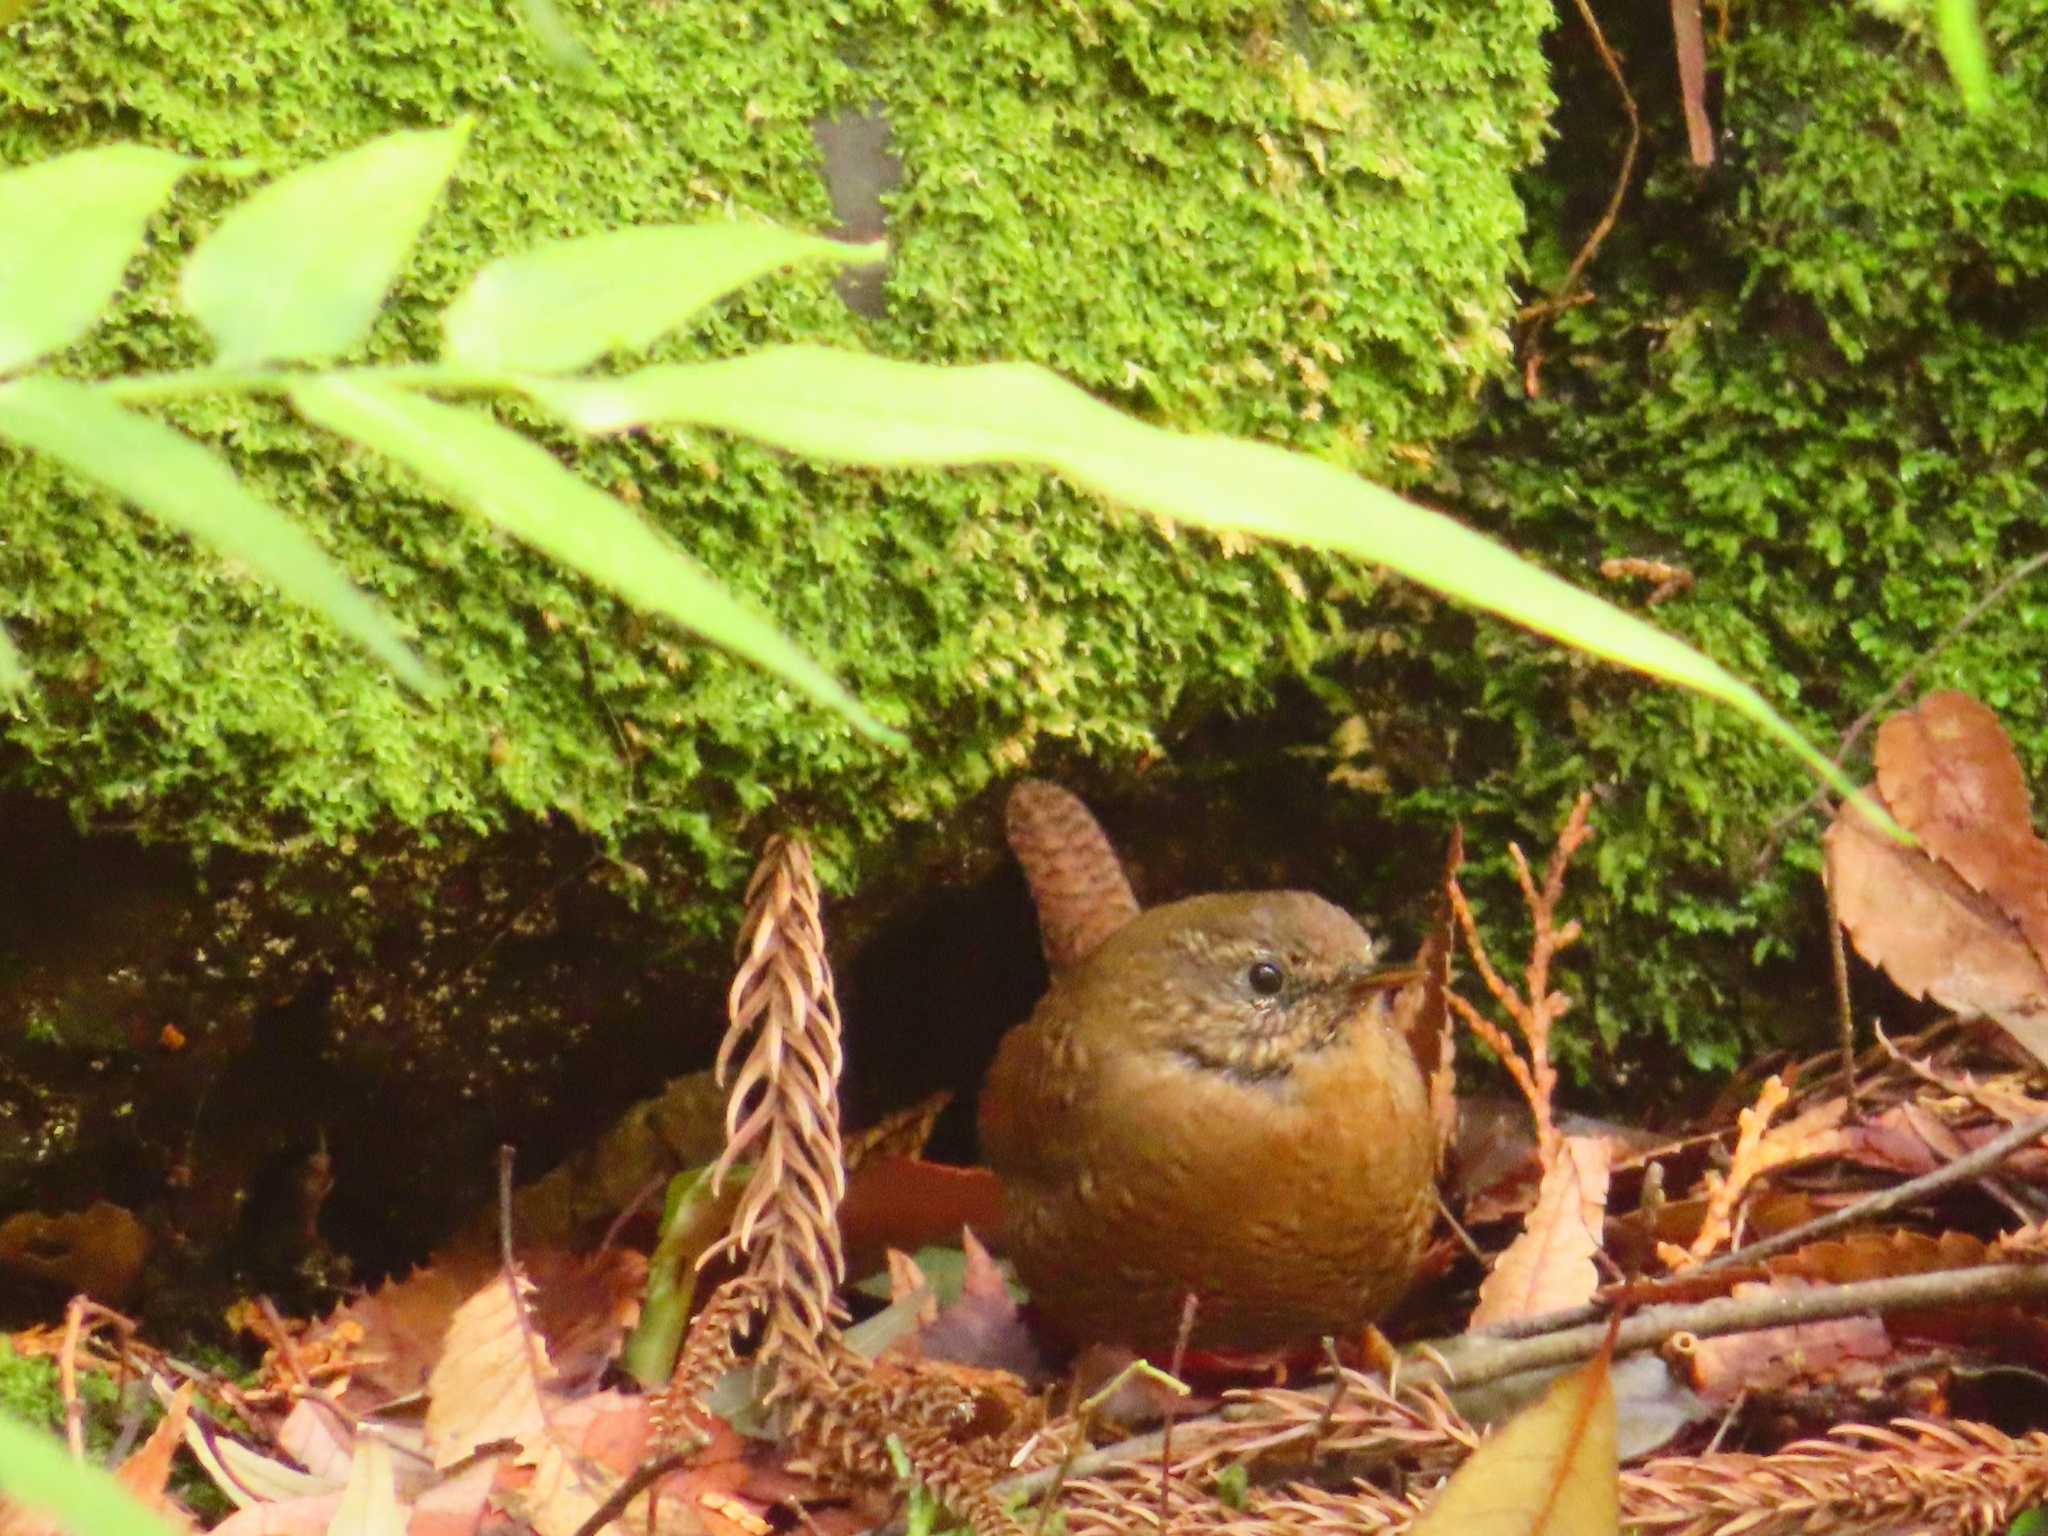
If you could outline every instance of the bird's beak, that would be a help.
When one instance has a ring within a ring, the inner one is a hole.
[[[1397,991],[1425,979],[1426,971],[1414,966],[1377,968],[1364,966],[1347,967],[1340,984],[1361,1005],[1380,993]]]

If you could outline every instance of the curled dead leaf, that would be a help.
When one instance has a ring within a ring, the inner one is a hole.
[[[1861,956],[1883,969],[1908,996],[1930,999],[1963,1015],[1993,1018],[2038,1058],[2048,1062],[2048,969],[2015,923],[1991,897],[1971,888],[1959,875],[1927,853],[1898,846],[1847,805],[1838,814],[1825,839],[1827,870],[1842,925]]]
[[[1929,693],[1912,709],[1892,715],[1879,728],[1874,756],[1878,790],[1896,818],[1921,841],[1926,851],[2009,918],[2037,957],[2048,957],[2048,845],[2034,832],[2030,799],[2021,764],[1994,712],[1966,693],[1950,690]]]

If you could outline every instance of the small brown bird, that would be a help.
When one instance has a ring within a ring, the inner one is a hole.
[[[1264,1348],[1358,1329],[1400,1298],[1414,1272],[1435,1213],[1436,1129],[1405,1022],[1423,1003],[1420,971],[1380,969],[1371,938],[1339,908],[1307,892],[1283,891],[1193,897],[1131,916],[1057,973],[1033,1016],[1005,1037],[979,1104],[982,1149],[1004,1184],[1009,1252],[1045,1319],[1075,1340],[1163,1350],[1174,1344],[1186,1294],[1198,1297],[1192,1341],[1204,1347]]]

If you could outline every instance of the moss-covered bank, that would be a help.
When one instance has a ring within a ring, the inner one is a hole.
[[[1736,8],[1732,38],[1712,50],[1719,162],[1704,172],[1689,165],[1663,13],[1611,17],[1648,121],[1647,175],[1590,275],[1598,301],[1561,316],[1547,345],[1539,399],[1504,392],[1457,455],[1461,506],[1584,582],[1608,556],[1648,557],[1685,567],[1697,585],[1657,609],[1659,620],[1734,667],[1817,740],[1831,741],[2006,571],[2047,544],[2048,403],[2048,5],[2006,0],[1984,7],[1997,73],[1992,109],[1966,118],[1928,40],[1863,5],[1756,4]],[[1462,694],[1493,721],[1453,773],[1456,789],[1411,797],[1411,813],[1485,807],[1508,829],[1533,795],[1601,784],[1600,898],[1583,911],[1595,937],[1585,965],[1601,1030],[1662,1032],[1698,1063],[1729,1063],[1741,1047],[1826,1018],[1782,983],[1814,974],[1822,928],[1813,821],[1794,828],[1776,861],[1760,866],[1771,824],[1806,793],[1780,759],[1723,713],[1508,638],[1483,642],[1462,673]],[[1536,275],[1554,278],[1603,202],[1621,151],[1620,112],[1582,31],[1560,30],[1560,147],[1526,186],[1537,224]],[[2000,712],[2033,765],[2048,747],[2048,590],[2034,583],[1969,633],[1921,681],[1971,689]],[[1904,1006],[1889,992],[1872,995],[1890,1019]]]

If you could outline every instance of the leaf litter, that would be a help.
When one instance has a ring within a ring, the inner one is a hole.
[[[1453,1179],[1428,1285],[1388,1325],[1416,1343],[1340,1340],[1221,1392],[1163,1434],[1078,1409],[999,1265],[1001,1207],[985,1173],[923,1163],[933,1104],[859,1137],[842,1134],[836,1105],[842,1043],[817,886],[801,841],[775,840],[751,885],[719,1074],[728,1097],[715,1226],[664,1257],[687,1300],[653,1387],[637,1388],[618,1369],[649,1294],[649,1260],[631,1247],[519,1246],[509,1258],[464,1244],[318,1320],[290,1320],[252,1303],[239,1316],[269,1347],[256,1382],[238,1384],[172,1361],[103,1309],[15,1337],[18,1352],[59,1357],[73,1401],[78,1370],[143,1373],[174,1410],[123,1474],[161,1504],[172,1447],[182,1439],[237,1506],[226,1536],[589,1536],[609,1526],[686,1536],[848,1535],[901,1521],[906,1494],[979,1533],[1039,1530],[1055,1511],[1068,1534],[1647,1530],[1685,1536],[2002,1529],[2048,1495],[2047,1401],[2013,1412],[1978,1386],[1998,1369],[2048,1373],[2048,1154],[2031,1125],[2048,1114],[2048,863],[2016,759],[1990,711],[1962,695],[1935,693],[1878,731],[1874,791],[1920,846],[1901,848],[1845,808],[1826,836],[1827,874],[1849,939],[1907,995],[1932,999],[1952,1016],[1855,1056],[1783,1064],[1695,1127],[1597,1127],[1559,1110],[1550,1037],[1569,1007],[1557,962],[1579,931],[1564,914],[1569,864],[1593,833],[1588,797],[1568,817],[1541,881],[1511,848],[1533,932],[1519,987],[1487,955],[1449,859],[1444,926],[1424,958],[1445,1001],[1414,1041],[1449,1140],[1453,1016],[1503,1065],[1520,1095],[1525,1150]],[[1046,880],[1047,949],[1057,962],[1101,942],[1135,907],[1106,839],[1078,801],[1042,786],[1013,806],[1012,827]],[[884,1273],[885,1311],[853,1324],[847,1254]],[[1449,986],[1454,938],[1504,1025]],[[0,1536],[47,1536],[38,1515],[0,1512]],[[912,1259],[907,1251],[960,1234],[962,1259]],[[1631,1444],[1629,1423],[1656,1417],[1658,1447]]]

